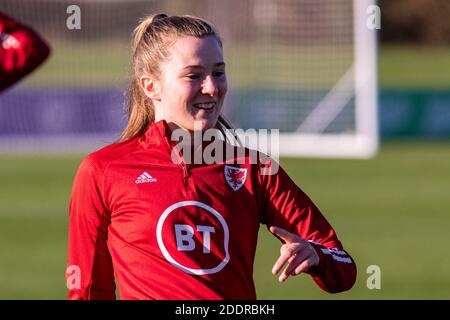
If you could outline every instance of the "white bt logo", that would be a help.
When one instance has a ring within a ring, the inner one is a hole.
[[[136,179],[135,183],[137,184],[144,183],[157,182],[157,179],[152,177],[151,175],[146,172],[144,172]]]
[[[194,230],[191,226],[184,224],[174,224],[175,231],[177,247],[178,251],[193,251],[195,248],[195,243],[193,239],[194,235]],[[197,225],[196,228],[197,231],[203,234],[203,253],[210,253],[210,233],[215,233],[214,227],[210,226]]]

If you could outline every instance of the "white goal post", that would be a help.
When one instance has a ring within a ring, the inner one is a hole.
[[[376,30],[372,30],[367,27],[366,22],[368,17],[367,8],[374,4],[374,0],[353,0],[354,58],[353,64],[315,108],[298,127],[297,132],[291,133],[281,133],[279,147],[280,156],[324,157],[343,158],[370,158],[377,152],[379,144],[377,105],[377,47]],[[355,131],[350,133],[323,133],[323,131],[342,109],[354,97],[355,119]]]

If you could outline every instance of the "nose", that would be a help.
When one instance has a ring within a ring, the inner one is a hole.
[[[208,75],[204,81],[202,87],[202,93],[208,95],[213,96],[217,94],[218,92],[218,88],[212,77]]]

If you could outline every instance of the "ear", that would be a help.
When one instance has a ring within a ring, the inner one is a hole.
[[[147,75],[144,75],[140,77],[140,84],[146,95],[147,96],[151,99],[160,101],[161,100],[160,95],[160,82],[155,79]]]

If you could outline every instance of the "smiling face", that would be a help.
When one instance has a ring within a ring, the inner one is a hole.
[[[160,64],[161,76],[156,80],[149,77],[141,77],[141,83],[146,93],[153,101],[155,108],[155,121],[166,120],[172,129],[179,127],[190,131],[194,131],[194,120],[201,124],[201,130],[213,128],[217,122],[227,90],[227,81],[225,71],[225,67],[222,50],[215,37],[211,36],[200,38],[187,36],[176,38],[169,48],[170,56]]]

